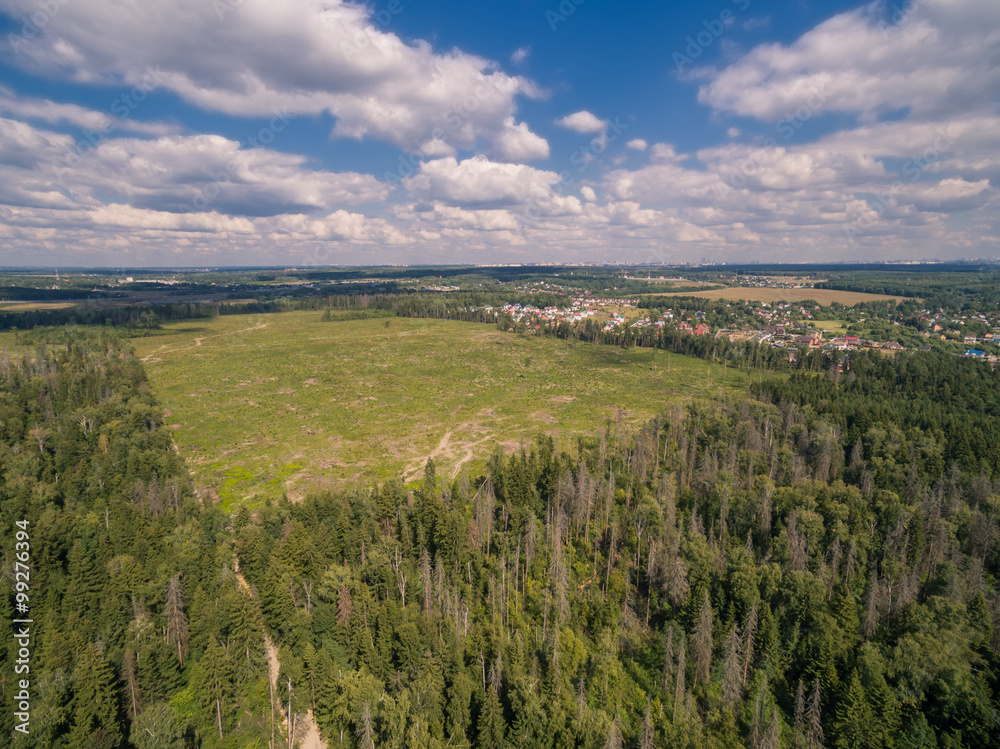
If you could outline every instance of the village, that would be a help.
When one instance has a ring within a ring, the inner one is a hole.
[[[888,311],[884,316],[867,313],[863,316],[852,313],[838,331],[824,329],[822,318],[832,312],[817,305],[782,302],[746,302],[706,303],[706,309],[692,310],[682,306],[644,310],[639,299],[592,297],[588,295],[572,298],[565,307],[507,303],[494,312],[508,314],[513,322],[532,328],[546,325],[594,323],[605,333],[628,329],[637,335],[647,330],[674,329],[695,336],[725,337],[732,342],[750,342],[788,351],[793,362],[801,349],[820,349],[831,353],[864,350],[878,350],[890,355],[907,350],[933,351],[932,341],[941,341],[953,354],[983,360],[995,367],[1000,361],[1000,355],[980,347],[1000,346],[1000,319],[982,314],[958,316],[923,309],[917,316],[903,317],[903,313]],[[862,330],[873,331],[866,335],[858,334]],[[907,346],[899,339],[909,339]]]

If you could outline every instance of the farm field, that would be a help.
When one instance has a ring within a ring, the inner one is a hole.
[[[807,288],[797,289],[737,287],[706,291],[665,293],[661,296],[678,296],[697,297],[709,299],[738,300],[769,302],[797,302],[813,300],[822,305],[827,306],[834,302],[847,306],[851,306],[864,302],[891,300],[902,301],[905,297],[839,290]]]
[[[36,301],[14,302],[4,302],[0,301],[0,312],[30,311],[43,310],[54,310],[69,309],[78,306],[79,302],[50,302]]]
[[[318,311],[226,317],[169,324],[161,333],[132,342],[166,411],[177,445],[200,487],[227,502],[277,495],[301,496],[314,485],[338,485],[402,475],[408,481],[420,476],[426,459],[433,456],[441,476],[454,477],[466,466],[480,470],[498,444],[511,449],[541,433],[552,434],[561,446],[572,447],[578,435],[593,438],[610,423],[636,424],[662,411],[673,401],[717,393],[723,383],[724,367],[660,351],[622,349],[561,340],[516,336],[485,325],[453,321],[392,318],[322,322]],[[746,375],[729,368],[725,387],[745,389]]]

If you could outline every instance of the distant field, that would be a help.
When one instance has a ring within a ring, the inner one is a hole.
[[[719,281],[706,281],[694,280],[683,278],[666,278],[654,277],[626,276],[625,279],[630,280],[641,281],[652,284],[658,283],[669,284],[675,286],[710,286],[719,285]]]
[[[718,392],[724,369],[705,362],[663,352],[635,351],[498,332],[493,326],[451,321],[402,319],[321,322],[319,312],[225,317],[170,324],[161,334],[133,340],[159,398],[163,401],[178,446],[199,484],[228,502],[287,491],[291,497],[301,495],[311,486],[404,475],[407,480],[418,477],[428,456],[439,464],[439,475],[455,476],[464,465],[480,470],[498,443],[510,449],[542,432],[554,434],[561,445],[571,446],[579,434],[592,439],[621,408],[623,423],[635,424],[659,412],[672,400]],[[745,388],[747,376],[729,368],[727,386]]]
[[[904,301],[904,297],[838,290],[809,288],[797,289],[732,287],[710,291],[667,293],[663,296],[683,296],[730,300],[743,300],[767,302],[797,302],[812,300],[824,306],[837,302],[846,306],[852,306],[864,302],[888,300]]]
[[[76,302],[8,302],[0,301],[0,312],[23,311],[48,310],[53,310],[66,309],[75,307],[80,303]]]

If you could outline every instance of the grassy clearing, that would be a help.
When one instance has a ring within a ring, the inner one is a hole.
[[[164,406],[178,446],[199,484],[229,502],[276,494],[302,495],[311,485],[334,484],[402,475],[409,480],[419,476],[428,456],[439,464],[439,475],[454,476],[465,466],[480,469],[497,444],[512,448],[542,432],[552,434],[563,447],[574,444],[577,436],[594,437],[611,419],[635,424],[659,412],[672,400],[717,393],[724,377],[722,366],[663,352],[628,350],[503,333],[490,326],[450,321],[398,319],[321,322],[319,312],[296,312],[272,315],[232,316],[170,324],[161,334],[133,341]],[[728,369],[727,388],[745,388],[747,375]]]
[[[840,335],[846,332],[848,324],[848,321],[844,320],[814,320],[814,325],[818,328],[834,335]]]
[[[766,302],[799,302],[812,300],[826,307],[835,301],[848,307],[864,302],[891,300],[903,301],[905,297],[828,289],[803,288],[799,289],[731,287],[712,291],[665,293],[664,296],[682,296],[729,300],[742,300]]]

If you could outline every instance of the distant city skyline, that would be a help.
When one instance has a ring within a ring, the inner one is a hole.
[[[731,0],[680,8],[653,1],[619,5],[580,0],[492,0],[476,3],[381,0],[365,5],[329,0],[126,0],[113,4],[79,0],[0,0],[0,266],[87,268],[582,263],[812,263],[991,258],[1000,253],[1000,4],[993,0],[917,0],[875,3]]]

